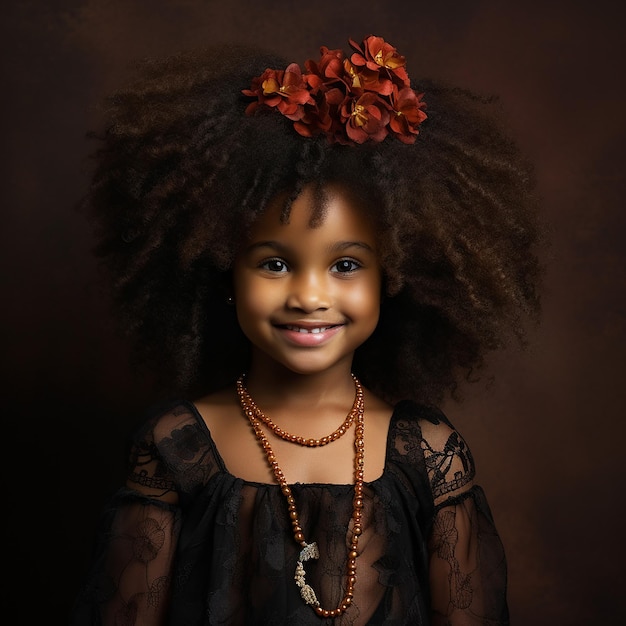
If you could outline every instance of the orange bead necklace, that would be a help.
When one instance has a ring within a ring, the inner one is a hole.
[[[344,613],[352,603],[356,581],[356,575],[359,537],[362,532],[363,489],[364,483],[364,414],[363,389],[357,378],[352,374],[355,386],[355,399],[351,410],[341,426],[329,435],[320,439],[305,438],[289,434],[275,425],[256,405],[244,385],[244,375],[237,380],[237,392],[243,413],[248,418],[256,436],[266,455],[269,464],[286,500],[295,540],[301,547],[294,578],[304,601],[311,606],[320,617],[327,618],[337,617]],[[276,435],[289,442],[310,447],[325,445],[341,437],[356,422],[355,430],[354,491],[352,521],[352,535],[348,551],[346,588],[343,598],[335,609],[323,609],[314,591],[306,582],[305,572],[303,563],[310,559],[319,559],[319,550],[316,542],[306,543],[300,522],[295,500],[261,424],[268,426]]]

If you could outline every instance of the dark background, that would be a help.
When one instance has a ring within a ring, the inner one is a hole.
[[[74,207],[86,184],[86,133],[98,118],[94,108],[102,95],[120,82],[131,59],[213,42],[249,42],[272,48],[299,62],[317,56],[320,45],[348,50],[347,39],[380,34],[407,56],[410,76],[436,76],[488,94],[499,94],[514,133],[536,164],[544,216],[552,237],[541,327],[531,333],[527,352],[513,348],[493,357],[488,373],[497,375],[491,383],[470,388],[463,404],[449,402],[445,408],[472,446],[509,559],[512,626],[620,625],[626,623],[623,530],[625,315],[624,186],[626,107],[623,55],[626,47],[621,2],[530,1],[327,1],[94,0],[10,1],[1,6],[2,115],[1,332],[3,420],[2,459],[5,528],[2,570],[7,575],[5,608],[17,610],[16,624],[63,623],[87,563],[92,532],[102,503],[123,477],[123,441],[150,396],[149,384],[135,376],[127,366],[127,347],[116,337],[92,258],[89,228]]]

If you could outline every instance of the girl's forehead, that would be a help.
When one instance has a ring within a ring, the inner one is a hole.
[[[376,229],[370,214],[356,196],[343,187],[334,184],[325,186],[321,195],[316,193],[312,186],[305,187],[292,203],[287,219],[283,218],[284,197],[276,197],[252,226],[251,239],[264,238],[270,234],[286,236],[290,234],[301,236],[311,235],[358,238],[374,242],[376,238]]]

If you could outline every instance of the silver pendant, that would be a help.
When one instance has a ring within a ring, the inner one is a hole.
[[[311,559],[319,559],[319,550],[316,542],[305,544],[300,553],[297,564],[294,578],[298,587],[300,588],[300,593],[305,603],[314,606],[321,606],[312,587],[306,583],[306,574],[303,563]]]

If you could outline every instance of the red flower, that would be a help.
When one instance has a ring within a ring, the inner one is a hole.
[[[279,70],[267,69],[261,76],[254,78],[250,90],[243,90],[244,95],[257,96],[257,101],[250,104],[246,112],[252,113],[260,103],[270,107],[277,107],[281,113],[291,120],[299,120],[303,114],[302,104],[315,103],[309,91],[307,83],[304,81],[300,67],[296,63],[292,63],[283,71]]]
[[[294,122],[294,128],[299,134],[307,137],[311,137],[323,132],[328,132],[333,122],[333,117],[331,114],[331,108],[326,98],[327,94],[318,90],[313,106],[304,105],[304,113],[300,120]]]
[[[321,59],[317,64],[314,60],[310,59],[304,62],[305,67],[309,73],[320,79],[320,83],[335,80],[343,80],[343,63],[344,55],[343,51],[339,49],[331,50],[325,46],[320,47]]]
[[[372,91],[382,95],[389,95],[392,90],[393,82],[386,76],[381,74],[380,70],[372,70],[368,67],[364,66],[359,67],[353,64],[349,59],[344,60],[344,68],[346,75],[349,79],[349,84],[351,88],[358,93],[362,90]]]
[[[383,38],[372,35],[363,40],[361,47],[353,40],[349,40],[350,45],[356,51],[351,55],[351,60],[353,64],[360,67],[364,66],[371,70],[375,71],[386,70],[390,78],[394,79],[394,83],[399,84],[399,86],[410,86],[408,75],[405,68],[406,60],[404,56],[398,54],[396,48],[385,42]]]
[[[294,128],[301,136],[312,137],[324,132],[330,142],[346,144],[359,144],[369,140],[379,142],[390,135],[407,144],[415,143],[419,125],[426,117],[422,95],[412,90],[405,66],[405,58],[380,37],[368,36],[360,45],[349,39],[354,54],[348,59],[341,50],[320,46],[320,61],[308,60],[304,63],[307,73],[303,74],[299,66],[293,62],[284,70],[266,69],[262,75],[254,78],[249,89],[243,89],[242,93],[254,99],[246,108],[246,114],[251,115],[261,106],[278,109],[283,115],[294,122]]]
[[[387,125],[390,117],[387,105],[375,94],[368,92],[359,98],[346,101],[341,108],[341,116],[346,119],[345,130],[348,138],[357,143],[362,143],[369,139],[380,142],[388,135]]]
[[[400,90],[394,85],[391,97],[392,111],[389,126],[394,136],[404,143],[414,143],[418,132],[418,125],[427,118],[426,114],[423,110],[426,104],[421,100],[422,94],[417,94],[411,88],[405,87]]]

